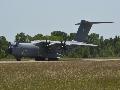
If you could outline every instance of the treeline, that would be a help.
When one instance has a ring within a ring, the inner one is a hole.
[[[68,51],[66,52],[68,53],[64,52],[64,56],[63,57],[81,58],[90,58],[107,57],[120,57],[120,38],[119,36],[115,36],[115,38],[103,39],[103,36],[99,36],[99,34],[97,34],[93,33],[88,36],[88,41],[86,42],[91,43],[98,45],[98,47],[80,46],[75,47],[77,46],[75,46],[69,47]],[[73,40],[76,34],[77,33],[72,33],[68,34],[64,32],[60,31],[55,31],[51,32],[51,35],[46,36],[42,34],[38,34],[34,36],[31,36],[26,34],[22,32],[17,34],[15,37],[15,41],[18,42],[29,42],[35,40],[57,40],[61,41],[66,40]],[[8,42],[4,36],[0,36],[0,58],[2,58],[6,57],[8,53],[6,51],[8,47]]]

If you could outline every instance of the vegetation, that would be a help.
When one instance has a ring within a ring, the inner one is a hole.
[[[115,36],[115,38],[103,39],[103,36],[99,36],[99,34],[98,34],[93,33],[88,36],[88,41],[86,42],[91,43],[98,45],[98,47],[91,47],[77,46],[77,47],[75,46],[69,47],[67,53],[64,52],[64,57],[71,58],[71,57],[74,58],[91,58],[108,57],[120,57],[120,38],[119,36]],[[35,40],[47,40],[45,39],[53,40],[57,40],[61,41],[66,40],[64,41],[69,40],[73,40],[75,37],[76,33],[72,33],[68,34],[64,32],[60,31],[54,31],[50,33],[52,34],[51,35],[47,36],[40,34],[38,34],[34,36],[26,35],[26,34],[22,32],[17,34],[15,37],[15,41],[18,42],[29,42]],[[8,42],[4,36],[0,36],[0,58],[2,58],[6,57],[6,50],[8,47]]]
[[[0,58],[2,58],[6,57],[7,53],[6,54],[6,50],[8,47],[8,43],[5,37],[4,36],[0,36]]]
[[[5,63],[0,64],[0,90],[119,90],[120,88],[120,79],[119,81],[120,75],[120,61],[81,61],[79,60],[77,61],[73,60],[75,61],[53,62],[44,62],[20,63]]]

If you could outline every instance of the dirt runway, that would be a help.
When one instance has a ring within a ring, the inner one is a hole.
[[[15,61],[15,59],[10,59],[4,60],[4,59],[0,61],[0,63],[36,63],[47,62],[45,63],[50,62],[48,63],[53,62],[62,62],[75,61],[73,60],[77,61],[75,60],[79,61],[77,60],[84,61],[113,61],[120,60],[120,59],[64,59],[66,60],[62,59],[64,60],[54,61],[36,61],[33,59],[31,59],[27,60],[29,59],[24,59],[21,61]]]

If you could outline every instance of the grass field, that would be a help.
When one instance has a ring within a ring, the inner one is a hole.
[[[0,63],[0,90],[120,90],[120,61],[80,61],[76,60],[78,61],[73,61],[55,62],[39,62],[21,63]]]

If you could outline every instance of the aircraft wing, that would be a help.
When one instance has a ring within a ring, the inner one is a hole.
[[[64,44],[70,46],[71,45],[84,46],[93,46],[94,47],[99,45],[89,44],[83,42],[73,41],[62,41],[64,42],[58,41],[50,41],[51,40],[47,41],[48,42],[50,43],[49,44],[50,46],[58,44],[56,45],[59,45]],[[44,40],[40,40],[42,41],[35,41],[31,43],[40,43],[47,42]]]
[[[66,42],[67,45],[72,45],[85,46],[97,46],[99,45],[89,44],[81,42],[76,42],[78,41],[72,42],[73,41],[69,42]]]
[[[84,46],[93,46],[94,47],[99,45],[89,44],[85,43],[76,41],[66,41],[65,44],[69,46],[71,45]],[[61,43],[60,41],[51,41],[50,45],[58,44],[62,44]]]

